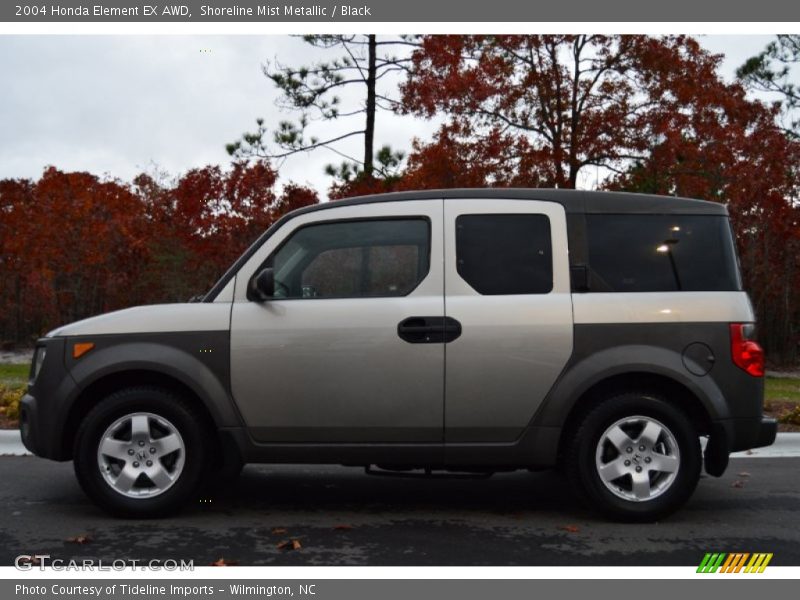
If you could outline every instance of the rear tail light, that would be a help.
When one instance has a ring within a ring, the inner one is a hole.
[[[742,369],[752,376],[757,377],[764,377],[764,352],[760,345],[751,339],[754,334],[755,329],[753,324],[749,324],[736,323],[730,325],[731,351],[732,359],[735,365]]]

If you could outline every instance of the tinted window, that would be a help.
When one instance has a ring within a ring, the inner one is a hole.
[[[463,215],[456,218],[456,256],[458,273],[470,286],[482,295],[529,294],[543,294],[552,291],[552,255],[549,219],[543,215],[522,215],[505,214],[501,215]]]
[[[301,228],[270,258],[269,263],[275,271],[275,296],[282,298],[328,298],[401,296],[410,293],[427,274],[429,262],[429,225],[425,219],[399,219],[393,220],[358,221],[325,223]]]
[[[741,289],[730,228],[727,218],[714,216],[628,215],[587,215],[588,243],[590,274],[590,291],[646,292],[661,291],[731,291]]]

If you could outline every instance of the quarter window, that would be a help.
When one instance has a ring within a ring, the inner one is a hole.
[[[456,250],[457,272],[472,288],[482,295],[545,294],[553,289],[553,274],[551,238],[549,218],[544,215],[520,214],[480,214],[458,216],[456,220]]]
[[[273,255],[268,262],[275,271],[275,298],[340,298],[402,296],[411,292],[426,276],[429,268],[430,237],[428,220],[421,218],[331,222],[307,226],[298,230]]]
[[[598,215],[588,214],[587,218],[589,264],[591,269],[590,292],[724,291],[736,291],[741,289],[733,241],[728,219],[720,216],[648,215]]]

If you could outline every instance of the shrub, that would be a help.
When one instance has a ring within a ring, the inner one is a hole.
[[[800,405],[796,405],[792,410],[780,416],[778,419],[779,422],[785,424],[797,425],[800,426]]]
[[[0,383],[0,415],[11,421],[17,421],[19,418],[19,410],[20,402],[25,390],[24,386],[14,386],[10,387]]]

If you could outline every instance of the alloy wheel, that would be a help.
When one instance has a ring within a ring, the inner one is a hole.
[[[667,491],[674,482],[680,468],[680,451],[674,434],[662,423],[652,417],[642,416],[631,416],[616,421],[601,435],[596,449],[595,464],[600,479],[607,489],[617,496],[627,501],[642,502],[653,500]]]
[[[126,497],[133,498],[152,497],[161,494],[173,486],[180,476],[185,462],[185,446],[182,436],[175,426],[165,418],[149,412],[136,412],[117,419],[106,429],[100,439],[97,452],[98,466],[104,479],[112,489]]]

